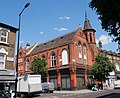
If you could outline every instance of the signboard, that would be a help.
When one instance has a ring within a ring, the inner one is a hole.
[[[14,58],[12,57],[7,57],[7,61],[14,61]]]
[[[0,76],[0,81],[15,81],[15,76]]]
[[[13,70],[0,70],[0,76],[11,76],[11,75],[15,76],[15,71]]]

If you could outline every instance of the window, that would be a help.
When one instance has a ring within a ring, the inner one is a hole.
[[[22,58],[19,58],[18,60],[18,64],[19,63],[23,62]]]
[[[7,43],[8,31],[9,30],[0,30],[0,42],[3,43]]]
[[[67,50],[63,50],[62,53],[62,65],[68,64],[68,55]]]
[[[120,68],[118,64],[115,64],[116,68],[116,71],[120,71]]]
[[[84,64],[87,64],[87,58],[86,51],[86,47],[84,45],[83,49],[84,55]]]
[[[45,55],[42,55],[42,60],[45,60]]]
[[[20,57],[22,57],[22,52],[20,52]]]
[[[0,51],[0,69],[5,69],[5,64],[6,56],[8,53],[9,52],[5,52],[7,51],[3,48],[1,48]]]
[[[78,54],[80,63],[82,63],[82,48],[80,42],[78,44]]]
[[[31,70],[29,69],[30,67],[30,63],[28,59],[26,62],[26,71],[27,71]]]
[[[90,42],[92,42],[92,34],[90,32]]]
[[[52,53],[51,58],[51,67],[55,67],[56,65],[56,57],[55,53]]]
[[[0,69],[4,69],[5,67],[5,54],[0,53]]]

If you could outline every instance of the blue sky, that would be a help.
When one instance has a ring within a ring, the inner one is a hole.
[[[21,25],[21,29],[20,42],[24,48],[27,42],[30,42],[31,46],[36,42],[41,43],[47,41],[64,34],[74,31],[78,28],[79,24],[83,27],[85,19],[85,10],[87,13],[87,15],[90,22],[92,26],[96,31],[95,36],[96,34],[96,39],[97,41],[100,40],[103,42],[103,49],[109,50],[116,51],[117,47],[117,43],[113,42],[111,42],[111,38],[107,35],[109,34],[103,30],[102,29],[100,22],[98,19],[98,17],[92,9],[88,7],[88,3],[92,0],[0,0],[1,5],[0,8],[0,13],[1,11],[0,18],[0,22],[16,27],[18,27],[18,16],[21,11],[26,3],[30,1],[30,5],[27,9],[26,8],[22,14]]]

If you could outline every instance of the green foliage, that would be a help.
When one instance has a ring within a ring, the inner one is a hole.
[[[120,42],[120,1],[118,0],[91,0],[90,4],[89,2],[89,7],[96,11],[97,14],[99,19],[101,20],[101,24],[103,29],[108,32],[109,32],[109,34],[114,36],[114,41],[116,41]]]
[[[99,52],[95,59],[95,62],[92,67],[91,72],[91,74],[95,77],[93,78],[99,81],[104,81],[107,79],[105,78],[109,76],[109,72],[111,72],[115,69],[115,65],[111,63],[109,59],[106,54],[100,52],[100,54]]]
[[[45,60],[38,58],[34,58],[34,60],[32,62],[32,66],[30,68],[34,73],[41,74],[42,79],[43,78],[46,78],[47,72],[47,67],[46,69],[47,62],[45,62]]]

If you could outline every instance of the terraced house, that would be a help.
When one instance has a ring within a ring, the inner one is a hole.
[[[14,75],[15,71],[13,71],[14,69],[14,60],[15,48],[16,32],[18,29],[9,25],[2,23],[0,23],[0,84],[3,83],[3,84],[14,80]],[[2,88],[1,85],[0,87]]]
[[[106,81],[106,82],[110,84],[110,86],[114,87],[114,81],[116,80],[120,80],[120,53],[113,52],[110,50],[111,51],[103,50],[99,49],[99,51],[106,53],[112,63],[115,65],[116,69],[112,72],[110,72],[110,77],[109,75]]]
[[[87,17],[85,17],[84,28],[82,29],[79,25],[78,29],[72,32],[68,33],[64,35],[40,44],[36,43],[32,47],[28,42],[27,44],[25,48],[24,49],[21,45],[19,52],[19,75],[23,75],[26,73],[30,73],[32,72],[28,69],[31,65],[32,60],[36,57],[39,57],[45,59],[48,64],[47,65],[48,73],[47,77],[47,81],[51,81],[54,82],[55,88],[61,87],[61,89],[75,90],[80,89],[86,88],[87,84],[92,82],[92,77],[89,73],[89,70],[92,66],[94,62],[94,59],[96,55],[99,50],[96,45],[95,34],[96,30],[92,28],[92,27]]]

